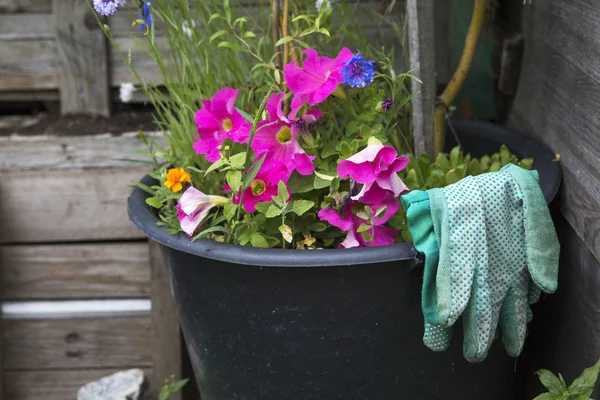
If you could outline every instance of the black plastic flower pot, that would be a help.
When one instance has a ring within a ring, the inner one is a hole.
[[[494,344],[486,360],[479,364],[470,364],[462,358],[462,326],[456,326],[451,347],[446,352],[434,353],[422,344],[423,318],[420,306],[422,274],[421,259],[410,242],[381,247],[354,249],[298,250],[262,249],[223,244],[207,240],[192,242],[184,235],[173,236],[157,225],[155,212],[145,203],[146,193],[136,189],[129,199],[129,216],[139,230],[161,244],[190,357],[203,400],[323,400],[472,399],[517,399],[521,391],[517,383],[514,360],[507,356],[500,341]],[[560,168],[552,161],[554,154],[540,142],[498,125],[457,120],[453,125],[465,150],[475,155],[497,152],[502,142],[520,157],[534,157],[544,193],[548,201],[554,197],[560,182]],[[142,182],[152,185],[152,180],[147,176]]]

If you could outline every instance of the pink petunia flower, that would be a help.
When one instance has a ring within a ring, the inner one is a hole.
[[[212,195],[207,195],[192,186],[190,186],[183,194],[176,207],[177,216],[182,230],[189,236],[191,236],[208,214],[213,207],[220,206],[224,206],[230,200],[224,197]]]
[[[282,180],[285,184],[289,178],[290,173],[285,165],[279,161],[271,160],[265,160],[249,188],[244,191],[242,202],[246,212],[251,212],[255,211],[255,206],[260,202],[267,202],[272,201],[272,196],[277,196],[278,188],[278,183]],[[238,192],[231,201],[235,204],[239,204],[241,192]],[[226,186],[225,189],[229,190],[230,188]]]
[[[363,150],[349,158],[340,162],[337,168],[338,175],[344,179],[349,176],[358,183],[364,184],[363,188],[357,195],[352,197],[353,200],[361,200],[376,182],[380,188],[391,191],[397,198],[403,191],[409,190],[396,173],[406,167],[409,161],[408,157],[404,156],[398,156],[396,151],[392,146],[374,145],[369,145]]]
[[[381,203],[369,205],[375,212],[385,205],[386,211],[382,216],[374,218],[374,227],[368,231],[373,237],[372,241],[365,241],[361,233],[357,231],[361,225],[367,223],[367,221],[356,215],[358,210],[363,209],[365,205],[355,202],[351,202],[347,204],[343,211],[339,213],[331,207],[327,207],[320,210],[318,214],[319,218],[326,221],[342,230],[347,232],[346,239],[338,246],[343,248],[360,247],[367,247],[387,245],[395,243],[395,239],[399,232],[392,228],[383,226],[399,209],[399,203],[398,199],[393,197],[389,192],[385,191],[379,199]]]
[[[278,161],[286,165],[289,171],[297,170],[300,175],[310,175],[314,170],[313,161],[316,157],[307,155],[299,143],[297,137],[301,130],[300,126],[305,126],[316,122],[317,118],[323,115],[319,110],[310,110],[299,120],[294,121],[285,116],[282,106],[283,105],[284,93],[271,95],[266,107],[270,118],[268,121],[262,121],[254,136],[251,146],[258,158],[267,152],[268,159]]]
[[[209,162],[214,162],[220,159],[221,156],[217,147],[223,144],[225,140],[230,139],[236,142],[242,143],[246,142],[250,134],[251,126],[234,107],[238,91],[230,88],[225,88],[218,91],[211,100],[203,100],[203,107],[196,113],[195,120],[198,126],[199,139],[192,145],[197,154],[204,154]]]
[[[291,105],[292,111],[290,115],[294,118],[299,110],[304,104],[315,105],[320,103],[335,91],[337,87],[342,81],[340,72],[344,65],[348,61],[353,57],[353,53],[347,48],[343,48],[338,56],[334,59],[324,56],[318,56],[318,52],[313,49],[308,49],[304,50],[307,57],[300,69],[293,61],[284,67],[284,78],[289,89],[294,95]]]

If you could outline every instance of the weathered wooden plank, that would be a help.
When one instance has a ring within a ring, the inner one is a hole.
[[[77,241],[86,240],[115,240],[143,237],[140,233],[133,228],[127,216],[126,200],[132,190],[128,186],[133,181],[141,179],[148,171],[145,166],[127,169],[110,168],[106,169],[76,170],[45,172],[47,171],[0,172],[0,243]]]
[[[0,0],[0,13],[16,13],[39,12],[49,12],[51,9],[51,4],[52,0]]]
[[[116,136],[109,133],[91,136],[66,136],[62,137],[42,136],[22,136],[0,137],[0,171],[15,171],[38,170],[48,171],[74,169],[111,168],[121,167],[128,168],[139,165],[122,159],[138,159],[151,162],[147,157],[135,153],[147,149],[140,139],[136,131]],[[148,132],[146,137],[160,144],[165,144],[160,133]]]
[[[18,90],[49,89],[58,87],[58,79],[56,50],[56,44],[54,40],[36,40],[32,41],[24,40],[5,42],[1,43],[2,60],[0,63],[0,91],[7,90]]]
[[[560,194],[561,200],[561,210],[576,232],[581,237],[595,257],[600,260],[600,183],[598,179],[600,124],[598,113],[600,103],[595,94],[600,87],[574,65],[535,38],[526,27],[524,31],[527,41],[518,93],[515,99],[510,119],[512,124],[541,138],[556,152],[560,154],[563,171],[563,182]]]
[[[121,243],[99,244],[6,246],[0,246],[0,298],[7,300],[19,300],[103,298],[131,298],[148,297],[150,292],[150,273],[147,243]]]
[[[76,369],[81,368],[108,368],[151,367],[152,362],[151,347],[150,317],[116,317],[110,318],[59,319],[43,320],[4,320],[2,350],[4,358],[4,370]]]
[[[95,116],[110,116],[109,73],[107,54],[107,41],[104,33],[101,28],[96,22],[93,12],[86,3],[80,0],[53,0],[53,12],[55,20],[55,38],[57,45],[59,61],[58,66],[61,109],[61,114],[85,114]]]
[[[77,391],[84,385],[89,382],[94,381],[119,371],[121,369],[92,369],[88,370],[24,371],[5,372],[4,377],[7,383],[5,387],[5,398],[12,400],[60,400],[75,399]],[[147,376],[151,376],[151,369],[147,368],[142,368]]]
[[[0,14],[0,41],[22,40],[45,39],[54,39],[54,20],[51,14],[26,13],[20,14]]]
[[[422,84],[412,79],[412,91],[420,93],[412,98],[413,110],[413,125],[415,148],[417,154],[427,152],[432,158],[434,151],[433,141],[434,133],[434,113],[436,97],[435,55],[434,25],[434,0],[407,0],[408,33],[410,50],[410,66],[412,73],[424,83]]]
[[[151,378],[151,385],[156,391],[160,388],[167,377],[174,375],[179,378],[182,371],[182,359],[181,354],[182,348],[180,327],[175,304],[171,294],[169,279],[164,264],[159,245],[155,242],[149,242],[149,248],[151,275],[152,327],[152,342],[153,374]],[[172,396],[171,400],[181,400],[181,392]]]

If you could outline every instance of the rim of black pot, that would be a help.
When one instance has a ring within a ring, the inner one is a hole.
[[[128,215],[135,227],[152,240],[170,248],[201,257],[239,264],[264,267],[313,267],[357,265],[409,260],[418,261],[419,257],[413,243],[397,243],[392,245],[364,248],[307,250],[265,248],[259,248],[220,243],[209,239],[199,239],[193,242],[183,232],[176,235],[168,233],[166,227],[156,226],[157,218],[154,209],[145,202],[149,194],[136,187],[128,199]],[[503,143],[520,157],[534,157],[536,169],[540,170],[542,183],[542,173],[548,180],[541,186],[548,204],[556,196],[560,182],[561,172],[559,166],[551,161],[555,155],[546,145],[536,139],[497,124],[478,121],[457,120],[452,122],[454,128],[461,131],[459,135],[492,136],[494,142],[498,142],[498,148]],[[152,186],[156,181],[147,175],[140,182],[146,185]]]

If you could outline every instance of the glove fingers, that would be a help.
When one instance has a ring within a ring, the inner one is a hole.
[[[496,332],[500,311],[499,307],[494,304],[490,301],[490,294],[485,285],[475,285],[471,296],[471,300],[463,315],[463,322],[464,334],[463,351],[465,359],[470,362],[480,362],[484,360],[492,343],[496,336]],[[477,282],[481,283],[483,277],[476,278]]]
[[[516,357],[521,353],[524,344],[527,328],[528,318],[531,312],[527,300],[527,294],[522,287],[515,287],[510,290],[506,297],[501,310],[499,324],[502,330],[502,340],[509,356]]]
[[[448,328],[438,325],[430,324],[426,322],[425,325],[425,330],[423,338],[423,342],[425,346],[436,352],[442,351],[446,350],[449,346],[451,341],[452,333],[452,328]]]

